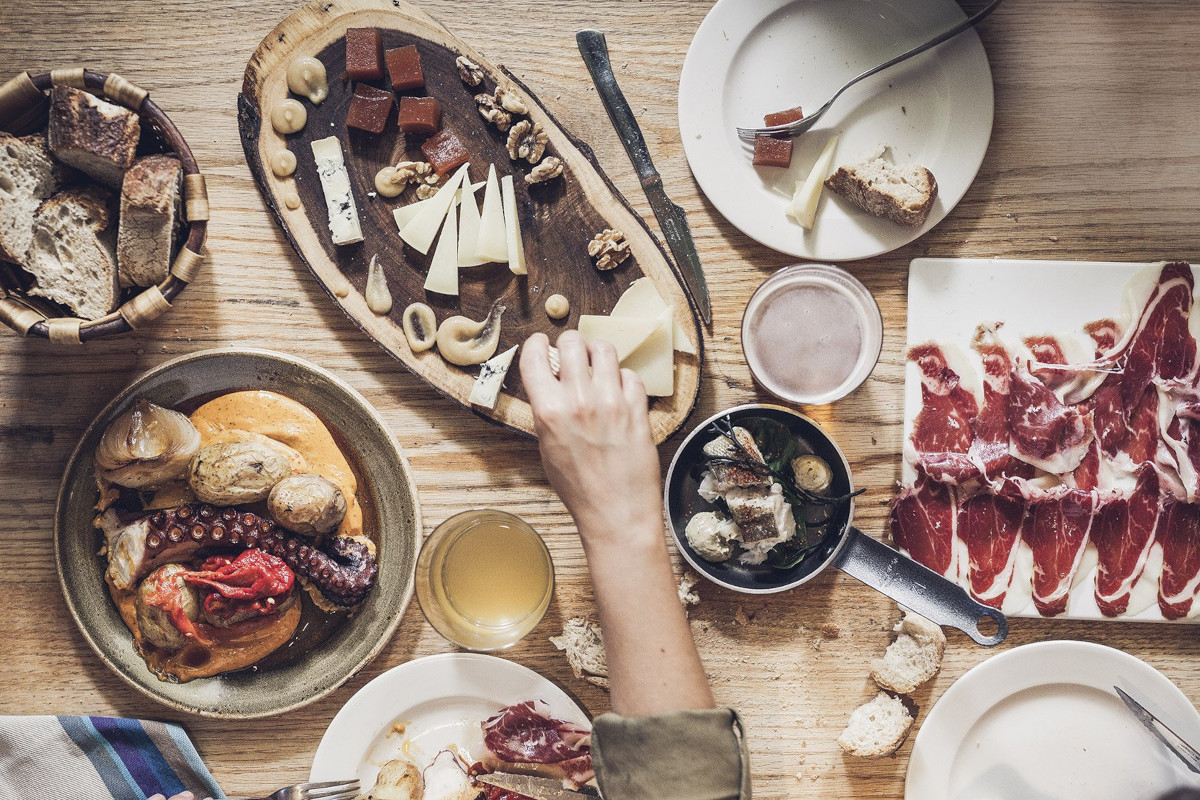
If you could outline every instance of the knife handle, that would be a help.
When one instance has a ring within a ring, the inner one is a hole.
[[[619,135],[641,181],[644,186],[660,177],[652,162],[647,145],[632,110],[617,83],[612,67],[604,34],[598,30],[586,29],[577,32],[576,39],[582,57],[591,75],[611,121]]]

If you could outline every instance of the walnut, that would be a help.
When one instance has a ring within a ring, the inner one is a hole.
[[[417,187],[416,195],[419,200],[424,200],[433,197],[437,192],[439,188],[437,185],[426,184],[422,184]]]
[[[463,83],[470,87],[477,87],[483,82],[483,71],[479,66],[469,59],[464,56],[458,56],[455,63],[461,79]]]
[[[431,175],[435,182],[439,178],[433,172],[432,166],[426,162],[402,161],[393,167],[385,167],[377,173],[374,181],[376,190],[382,197],[397,197],[409,184],[424,181],[428,182]]]
[[[509,131],[512,119],[511,114],[497,105],[493,96],[482,92],[474,97],[480,115],[502,132]]]
[[[611,270],[626,260],[630,254],[630,246],[623,233],[614,229],[606,229],[594,237],[588,245],[588,255],[595,259],[597,269],[603,271]]]
[[[528,114],[528,110],[524,103],[515,93],[505,90],[502,86],[497,86],[494,95],[494,102],[505,110],[515,114],[522,115]]]
[[[524,177],[527,184],[532,185],[548,181],[563,174],[563,163],[558,157],[548,156],[539,163]]]
[[[507,142],[507,148],[511,159],[516,160],[523,158],[531,164],[536,164],[542,159],[548,139],[547,135],[539,123],[524,120],[511,127]]]

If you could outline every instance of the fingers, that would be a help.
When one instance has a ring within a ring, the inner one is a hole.
[[[617,359],[616,349],[610,343],[599,341],[588,343],[587,347],[591,365],[592,377],[596,383],[601,384],[600,388],[611,388],[619,391],[620,383],[620,370]]]
[[[590,369],[587,345],[581,335],[576,331],[566,331],[558,338],[557,347],[559,352],[560,370],[560,381],[582,393],[590,376]]]
[[[532,404],[537,405],[558,382],[551,370],[549,362],[549,339],[545,334],[536,333],[529,337],[522,348],[519,363],[522,380]]]
[[[150,796],[145,800],[165,800],[165,796],[160,793],[155,794]]]

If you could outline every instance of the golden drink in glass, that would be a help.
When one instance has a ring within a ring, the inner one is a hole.
[[[443,522],[424,543],[417,564],[416,588],[420,606],[427,619],[442,636],[462,648],[479,651],[499,650],[513,645],[539,624],[553,596],[553,565],[547,547],[535,530],[518,517],[498,510],[474,510],[460,513]]]

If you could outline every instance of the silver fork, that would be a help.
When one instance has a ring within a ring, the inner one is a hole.
[[[359,795],[359,780],[342,780],[340,781],[312,782],[301,783],[282,788],[263,798],[249,798],[246,800],[350,800]]]
[[[774,138],[793,138],[810,129],[841,95],[852,86],[867,78],[928,50],[956,36],[986,18],[999,4],[1002,0],[992,0],[986,6],[960,23],[929,40],[891,59],[856,76],[846,83],[817,111],[795,122],[775,126],[752,128],[736,128],[740,139],[753,142],[758,136],[770,136]]]

